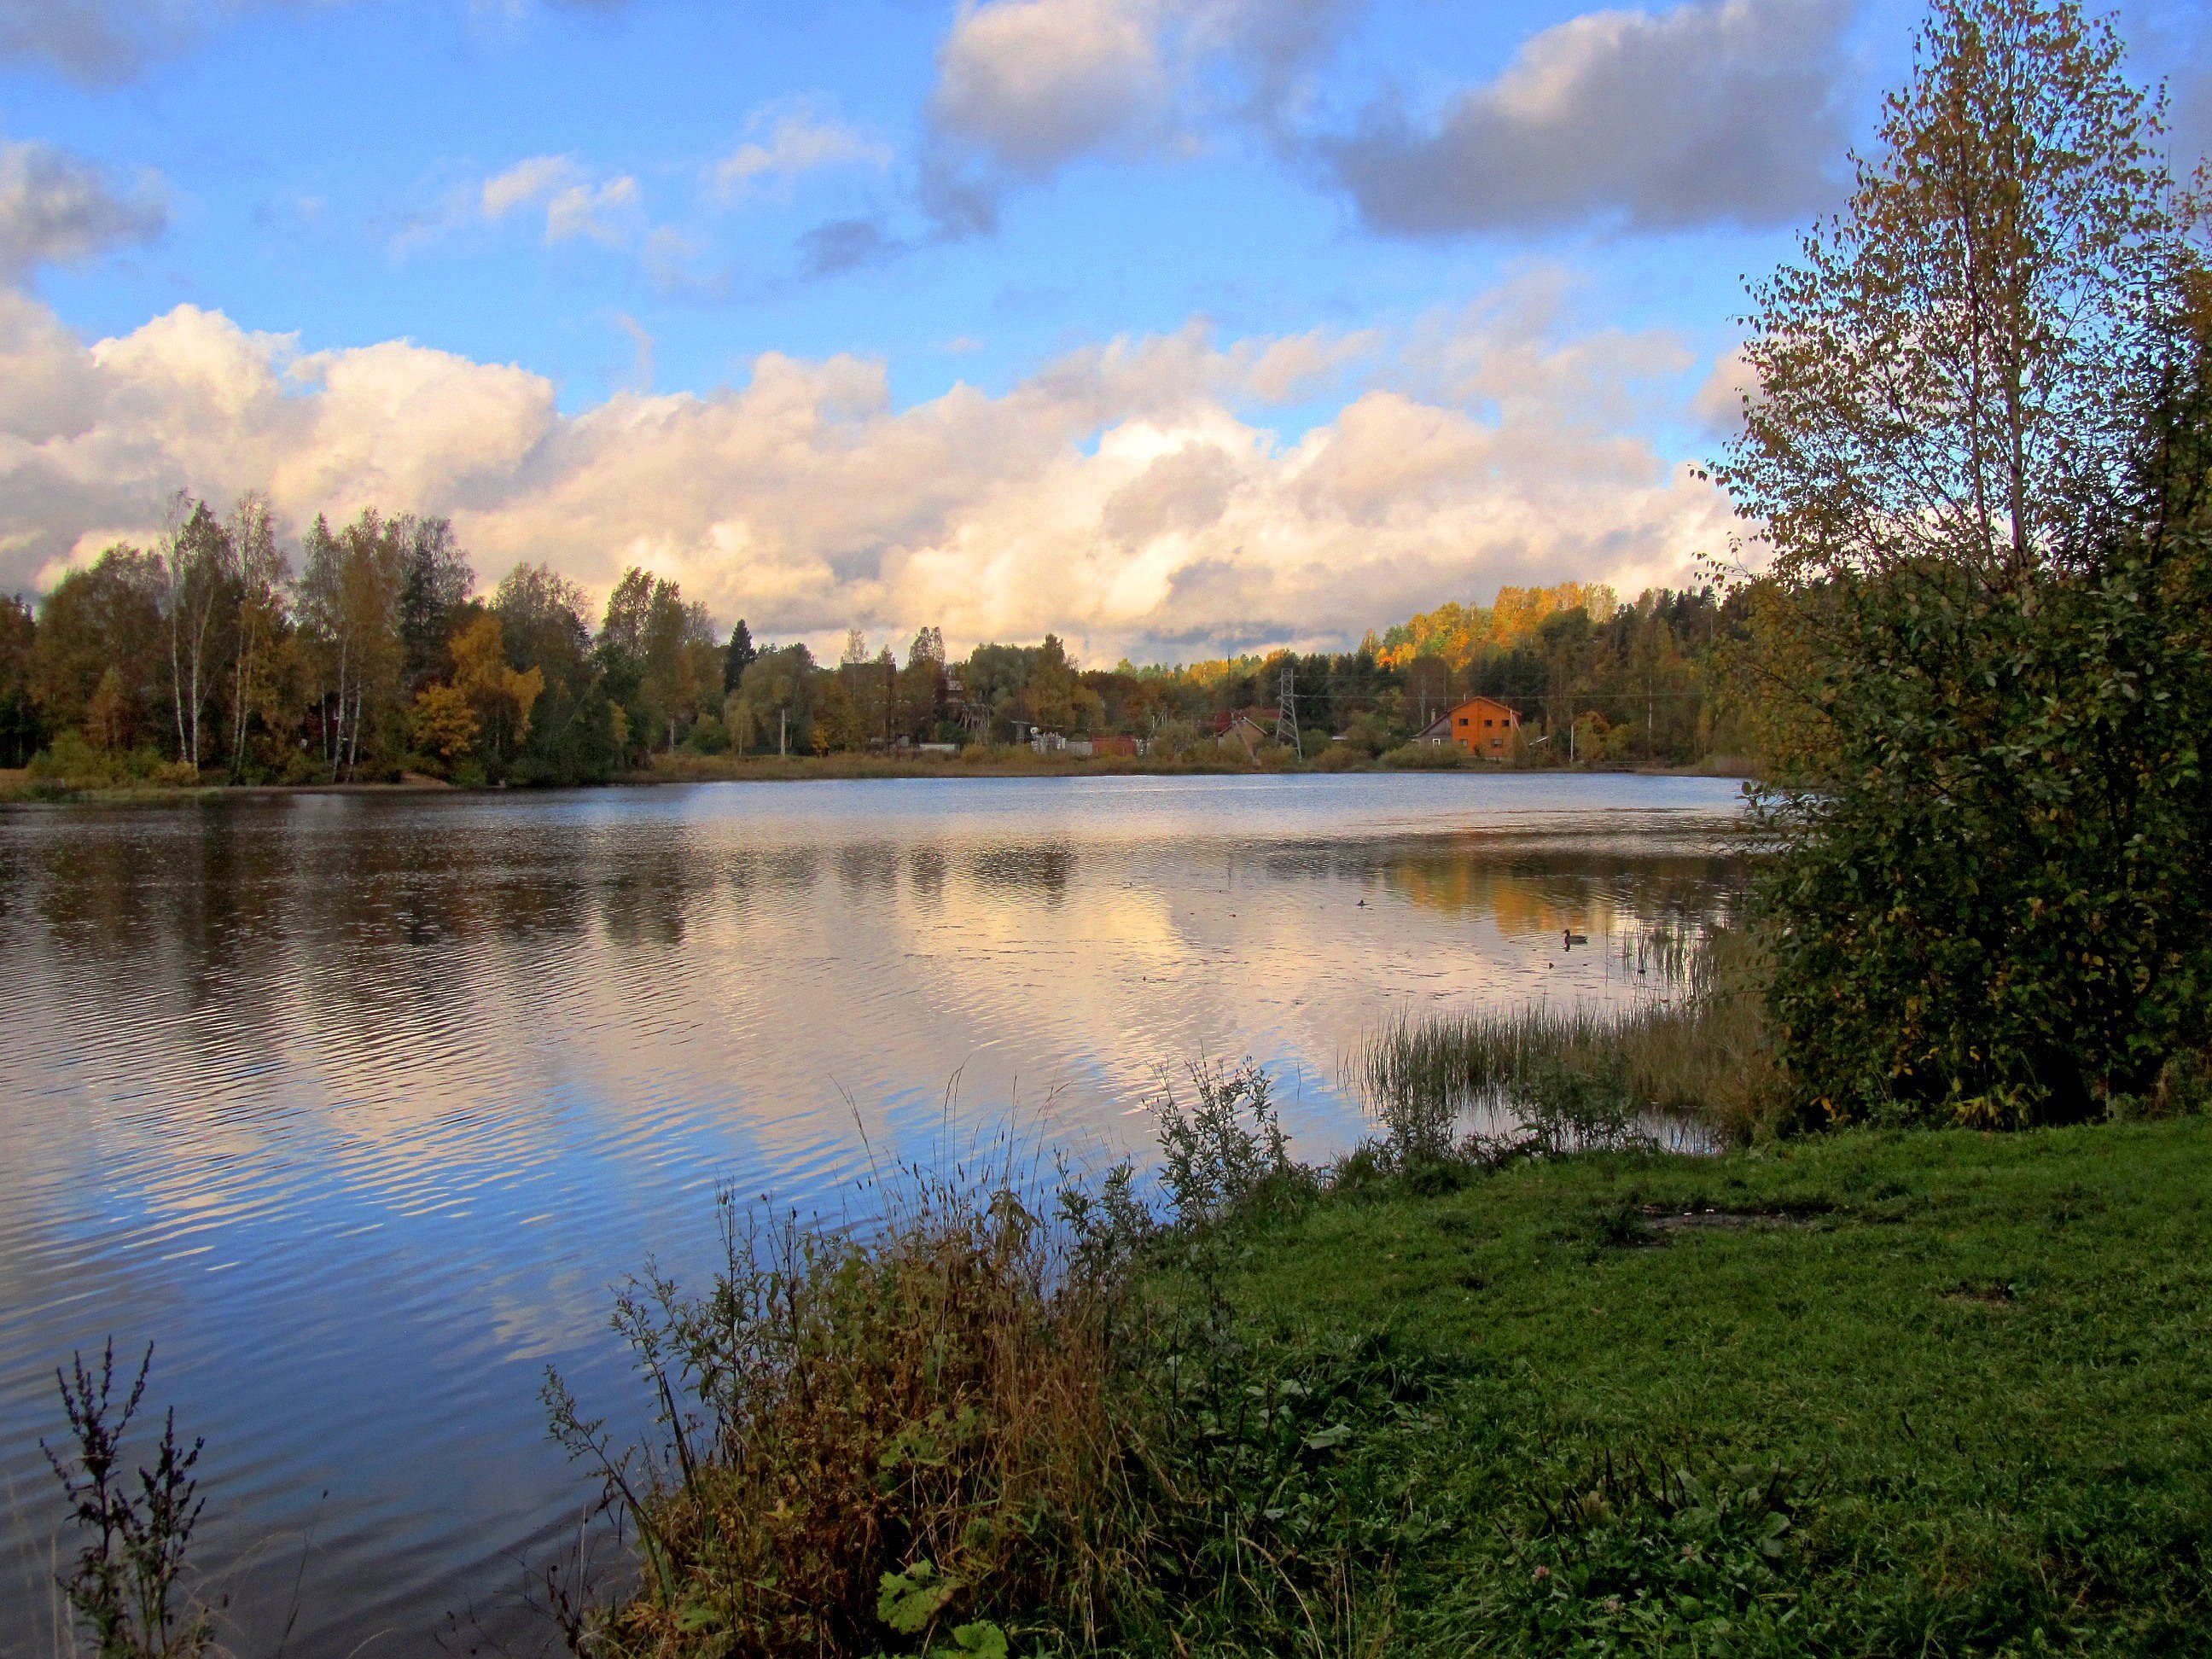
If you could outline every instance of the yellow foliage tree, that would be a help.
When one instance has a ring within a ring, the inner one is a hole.
[[[1450,602],[1388,630],[1378,659],[1384,665],[1401,669],[1419,656],[1437,656],[1455,669],[1463,669],[1491,653],[1509,651],[1534,637],[1547,619],[1564,613],[1582,610],[1598,620],[1615,611],[1619,603],[1611,587],[1569,580],[1549,587],[1503,586],[1490,607]]]
[[[532,708],[544,688],[544,677],[538,666],[518,672],[508,665],[505,653],[502,620],[495,612],[480,616],[453,636],[450,646],[455,666],[453,686],[489,739],[489,746],[495,755],[505,755],[528,735]]]
[[[473,748],[478,734],[477,719],[465,694],[454,685],[436,683],[421,690],[414,702],[410,723],[416,748],[440,756],[449,766],[467,755]]]

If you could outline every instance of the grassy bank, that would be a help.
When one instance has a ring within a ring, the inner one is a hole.
[[[662,1288],[631,1301],[629,1324],[692,1426],[633,1493],[648,1542],[646,1591],[582,1639],[604,1653],[2121,1654],[2197,1651],[2212,1620],[2212,1130],[2198,1118],[2015,1134],[1853,1133],[1703,1158],[1621,1152],[1431,1161],[1366,1154],[1324,1174],[1297,1170],[1268,1135],[1264,1094],[1224,1079],[1168,1127],[1164,1220],[1140,1214],[1126,1183],[1076,1201],[1056,1228],[1009,1196],[940,1197],[874,1242],[733,1249],[731,1276],[696,1304]]]
[[[2212,1521],[2212,1377],[2201,1361],[2212,1331],[2212,1132],[2196,1121],[1994,1137],[1966,1133],[1844,1135],[1711,1159],[1591,1157],[1516,1167],[1455,1193],[1324,1201],[1249,1238],[1219,1292],[1275,1369],[1374,1343],[1426,1357],[1451,1379],[1420,1408],[1360,1422],[1325,1491],[1370,1495],[1355,1524],[1390,1652],[2135,1653],[2198,1651],[2212,1626],[2212,1586],[2202,1544]]]

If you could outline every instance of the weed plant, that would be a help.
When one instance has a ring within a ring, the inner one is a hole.
[[[1095,1631],[1140,1544],[1113,1400],[1115,1280],[1081,1270],[1018,1194],[923,1183],[870,1243],[787,1221],[763,1232],[725,1203],[723,1262],[710,1289],[695,1297],[650,1273],[622,1297],[615,1317],[651,1388],[666,1441],[653,1455],[619,1454],[552,1375],[544,1393],[556,1432],[573,1453],[593,1462],[638,1534],[647,1568],[646,1589],[593,1633],[599,1651],[867,1654],[896,1635],[951,1641],[972,1607],[1014,1608],[1073,1631]]]
[[[70,1503],[71,1519],[86,1540],[64,1588],[70,1608],[93,1638],[98,1659],[198,1659],[213,1644],[213,1611],[192,1603],[184,1587],[188,1546],[203,1506],[193,1473],[203,1443],[184,1447],[177,1437],[173,1408],[167,1415],[149,1466],[130,1474],[125,1441],[143,1403],[153,1358],[150,1346],[126,1391],[118,1399],[113,1342],[109,1340],[95,1370],[74,1354],[70,1372],[56,1374],[73,1447],[61,1455],[40,1443]]]
[[[1268,1200],[1293,1202],[1311,1191],[1312,1176],[1292,1159],[1272,1097],[1272,1079],[1249,1058],[1233,1069],[1201,1061],[1188,1069],[1194,1097],[1187,1104],[1167,1081],[1151,1106],[1164,1158],[1159,1177],[1170,1212],[1188,1224],[1213,1224]]]

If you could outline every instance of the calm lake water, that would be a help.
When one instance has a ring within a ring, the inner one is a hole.
[[[549,1362],[621,1425],[642,1415],[605,1324],[613,1284],[653,1254],[679,1270],[707,1257],[718,1184],[830,1212],[854,1206],[872,1161],[939,1160],[1006,1132],[1087,1160],[1151,1145],[1143,1105],[1164,1069],[1250,1054],[1274,1071],[1298,1150],[1316,1158],[1357,1138],[1364,1120],[1340,1067],[1364,1035],[1400,1012],[1633,995],[1623,954],[1648,929],[1696,926],[1729,902],[1741,872],[1725,843],[1740,789],[1720,779],[1449,776],[860,781],[494,796],[310,796],[146,811],[0,811],[0,1654],[53,1652],[57,1493],[37,1444],[61,1427],[52,1371],[75,1348],[157,1346],[153,1395],[207,1442],[201,1560],[229,1596],[234,1651],[304,1656],[396,1655],[542,1638],[520,1594],[531,1572],[572,1546],[590,1488],[545,1438],[536,1392]],[[1569,926],[1593,945],[1560,951]]]

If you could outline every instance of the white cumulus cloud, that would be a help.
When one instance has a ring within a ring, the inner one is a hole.
[[[520,560],[545,560],[602,592],[632,562],[672,576],[726,619],[744,615],[758,635],[831,641],[851,623],[880,635],[938,623],[955,642],[1064,634],[1091,660],[1345,641],[1413,610],[1512,582],[1678,580],[1725,536],[1725,504],[1638,432],[1638,411],[1692,368],[1667,336],[1578,337],[1561,318],[1555,281],[1534,278],[1391,346],[1370,335],[1217,340],[1204,325],[1075,350],[996,394],[965,385],[902,408],[880,362],[762,356],[744,386],[705,394],[626,392],[567,416],[544,377],[398,341],[303,356],[291,337],[248,333],[220,314],[184,306],[125,336],[86,346],[26,296],[0,297],[0,586],[46,583],[115,535],[154,526],[167,493],[181,486],[219,498],[264,487],[290,526],[367,507],[452,514],[485,580]],[[1334,416],[1289,439],[1249,411],[1349,378]]]
[[[1150,0],[994,0],[993,3],[966,8],[941,50],[933,113],[941,128],[1018,172],[1042,174],[1103,145],[1135,141],[1166,118],[1174,86],[1160,30],[1165,9]]]
[[[1094,155],[1134,155],[1194,147],[1208,117],[1227,112],[1272,121],[1293,97],[1298,75],[1331,48],[1358,0],[966,0],[938,55],[938,79],[929,103],[924,198],[948,232],[964,234],[992,227],[997,198],[1013,183],[1044,179],[1075,161]]]
[[[480,188],[478,205],[483,218],[496,222],[525,208],[543,208],[547,245],[585,238],[611,246],[626,246],[637,233],[641,199],[636,179],[623,174],[593,181],[571,155],[542,155],[526,159],[486,179]]]

